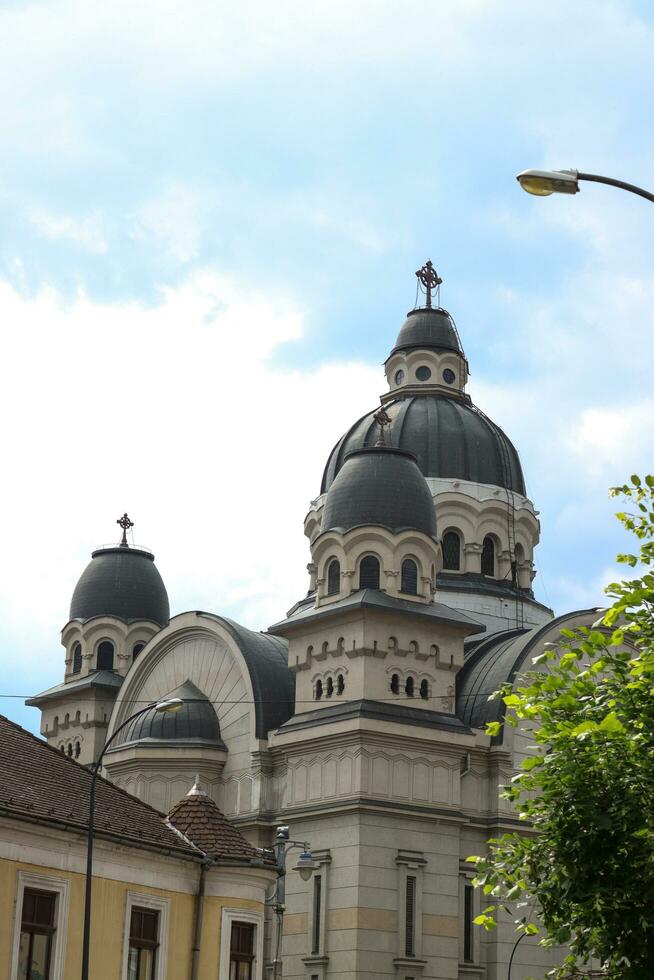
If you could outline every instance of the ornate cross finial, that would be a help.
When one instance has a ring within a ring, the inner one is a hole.
[[[117,522],[122,529],[122,539],[120,545],[122,547],[128,547],[127,536],[127,530],[134,526],[134,524],[128,517],[127,513],[124,513],[122,517],[116,520]]]
[[[430,259],[420,269],[415,272],[416,276],[420,282],[426,289],[426,304],[427,308],[431,308],[432,304],[432,289],[436,288],[442,283],[442,279],[438,275]]]
[[[392,420],[382,405],[373,417],[379,428],[379,436],[376,446],[385,446],[385,427],[390,426]]]

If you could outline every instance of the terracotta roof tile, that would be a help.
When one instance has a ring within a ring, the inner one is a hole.
[[[92,772],[6,718],[0,714],[0,812],[20,817],[37,818],[83,831],[87,828],[89,797]],[[146,846],[175,851],[182,856],[197,855],[197,851],[187,843],[167,824],[165,815],[99,776],[96,787],[95,830],[98,834],[107,833],[118,836],[132,846]]]
[[[169,822],[181,832],[209,857],[224,859],[253,860],[261,861],[264,857],[261,851],[252,846],[238,829],[234,827],[208,795],[195,787],[169,812]]]

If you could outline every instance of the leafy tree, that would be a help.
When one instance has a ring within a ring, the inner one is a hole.
[[[618,520],[637,538],[636,554],[619,554],[618,561],[640,571],[641,577],[612,584],[605,590],[614,602],[594,627],[563,630],[561,643],[548,645],[534,663],[541,666],[523,675],[519,687],[498,692],[506,707],[505,722],[515,727],[521,721],[533,734],[533,750],[504,794],[535,833],[511,833],[491,841],[488,856],[467,859],[476,863],[476,883],[492,902],[475,921],[489,930],[495,927],[495,912],[502,906],[514,916],[518,930],[540,936],[541,945],[567,944],[571,952],[549,975],[558,979],[575,977],[595,957],[602,963],[602,975],[613,980],[648,980],[654,976],[654,477],[632,477],[630,484],[612,489],[611,494],[624,496],[635,506],[632,513],[618,513]],[[488,725],[488,734],[499,734],[499,721]],[[539,924],[530,920],[532,908]]]

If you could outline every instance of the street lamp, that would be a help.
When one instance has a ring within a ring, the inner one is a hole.
[[[580,180],[602,183],[632,192],[654,203],[654,195],[640,187],[613,178],[571,170],[552,171],[531,169],[520,172],[516,178],[525,192],[538,196],[548,196],[554,193],[577,194],[580,189],[579,184]]]
[[[133,714],[117,727],[102,749],[94,765],[89,800],[89,811],[87,837],[87,861],[84,918],[82,962],[81,980],[89,980],[90,929],[91,921],[92,879],[93,855],[95,791],[98,773],[100,769],[102,760],[109,747],[119,733],[133,720],[153,708],[158,712],[173,713],[179,710],[186,701],[179,698],[173,698],[151,703]]]
[[[286,859],[290,851],[296,848],[303,849],[294,868],[305,882],[309,880],[317,866],[307,842],[294,841],[289,838],[289,826],[278,826],[275,837],[274,850],[278,874],[274,894],[267,901],[272,905],[277,917],[276,953],[273,962],[273,980],[277,980],[280,975],[279,970],[281,963],[280,957],[283,926],[283,917],[285,909],[285,889]]]

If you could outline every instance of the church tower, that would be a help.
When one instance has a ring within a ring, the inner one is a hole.
[[[551,618],[552,612],[534,599],[532,584],[535,574],[534,552],[540,536],[538,513],[527,496],[519,454],[505,433],[475,405],[466,390],[470,368],[452,315],[439,305],[441,280],[429,261],[416,274],[424,292],[425,304],[410,311],[386,360],[385,371],[389,389],[380,399],[390,422],[386,442],[390,446],[412,452],[429,487],[437,516],[443,558],[436,585],[445,602],[467,611],[486,625],[489,632],[542,625]],[[311,542],[320,532],[325,497],[351,450],[374,446],[379,436],[378,410],[373,410],[354,423],[331,451],[323,476],[320,495],[313,501],[305,522],[305,532]]]
[[[269,739],[272,750],[287,771],[286,794],[280,818],[292,824],[294,836],[321,844],[313,853],[320,867],[308,887],[295,875],[288,883],[284,967],[284,977],[347,975],[367,980],[386,975],[406,980],[420,976],[434,957],[451,957],[454,971],[458,962],[459,787],[461,764],[475,741],[472,733],[454,714],[455,675],[463,664],[465,638],[483,632],[483,627],[462,612],[435,601],[432,592],[443,561],[432,494],[411,452],[384,444],[385,412],[375,421],[381,431],[376,447],[355,449],[346,456],[322,503],[321,528],[312,541],[312,563],[316,571],[316,589],[312,604],[301,604],[269,632],[288,639],[288,663],[296,678],[296,713]],[[311,953],[293,939],[293,922],[302,934],[307,908],[311,917]],[[339,923],[348,924],[336,949],[333,937]],[[325,944],[326,920],[332,933],[328,955]]]
[[[151,551],[128,544],[127,533],[133,524],[125,513],[118,521],[122,532],[121,542],[96,549],[75,587],[70,605],[69,620],[62,630],[61,641],[65,649],[65,669],[63,682],[26,702],[41,709],[41,732],[49,743],[84,764],[93,763],[104,743],[112,710],[125,676],[150,639],[169,623],[169,604],[166,589]]]

